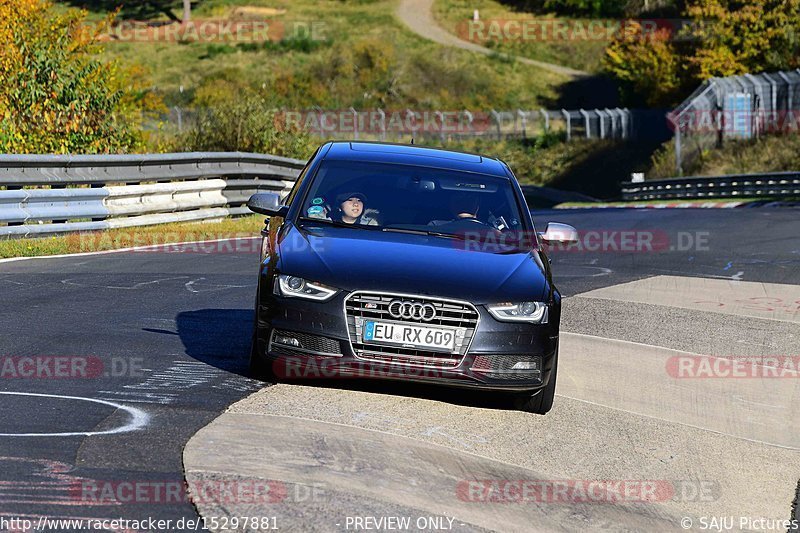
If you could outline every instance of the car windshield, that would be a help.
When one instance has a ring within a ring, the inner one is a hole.
[[[406,165],[341,161],[327,161],[322,164],[304,201],[300,216],[301,221],[313,220],[362,228],[458,237],[470,231],[499,233],[523,230],[523,221],[513,188],[507,178],[488,175]]]

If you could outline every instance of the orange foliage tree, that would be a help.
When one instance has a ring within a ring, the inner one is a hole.
[[[0,0],[0,96],[0,153],[118,153],[134,151],[142,147],[142,136],[139,129],[140,111],[143,102],[150,105],[140,85],[114,63],[102,60],[98,54],[102,51],[97,39],[105,24],[89,24],[84,12],[72,9],[59,11],[47,0]]]

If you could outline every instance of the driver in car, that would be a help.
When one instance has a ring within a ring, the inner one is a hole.
[[[378,212],[374,209],[366,209],[365,205],[367,201],[367,197],[363,193],[357,192],[349,192],[338,195],[336,199],[336,206],[330,209],[324,203],[324,201],[318,202],[323,205],[312,206],[309,210],[308,213],[311,218],[322,218],[347,224],[374,225],[378,225],[377,219],[375,218]],[[312,204],[317,200],[315,199]]]
[[[453,218],[449,220],[431,220],[427,225],[434,226],[440,226],[461,221],[467,222],[472,221],[479,223],[483,223],[477,217],[480,207],[480,202],[476,194],[461,193],[453,196],[450,203],[450,208]]]

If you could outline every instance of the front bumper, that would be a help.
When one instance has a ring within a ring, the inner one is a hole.
[[[493,318],[483,306],[474,306],[480,316],[469,346],[456,364],[445,366],[428,361],[420,363],[376,361],[360,356],[353,344],[353,324],[349,324],[345,308],[346,294],[340,294],[325,303],[266,294],[262,296],[258,308],[258,355],[270,361],[274,374],[281,379],[386,379],[501,391],[534,391],[547,385],[553,370],[558,343],[559,301],[550,312],[550,322],[544,325],[500,322]],[[538,358],[538,371],[508,371],[515,361],[530,361]],[[302,346],[292,347],[278,341],[287,336],[297,338]]]

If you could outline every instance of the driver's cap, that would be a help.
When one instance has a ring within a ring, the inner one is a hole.
[[[363,193],[357,192],[352,192],[348,193],[344,193],[337,196],[337,203],[340,204],[347,200],[351,198],[356,198],[360,199],[363,203],[367,203],[367,197]]]

